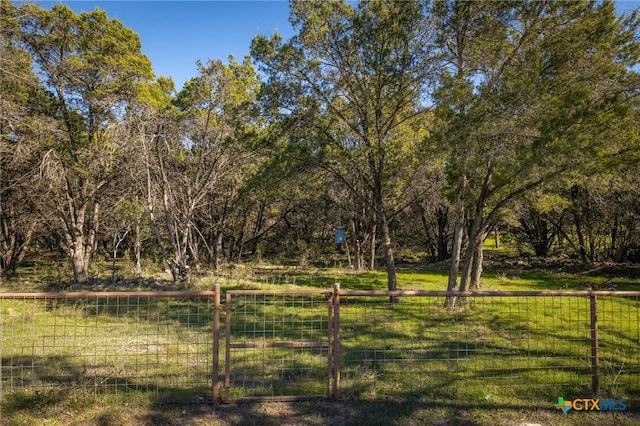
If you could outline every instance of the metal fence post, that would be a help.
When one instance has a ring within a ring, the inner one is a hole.
[[[339,395],[340,375],[340,292],[340,284],[335,282],[334,286],[333,301],[334,305],[333,328],[334,335],[333,336],[333,393],[332,398],[337,399]]]
[[[214,289],[215,293],[214,298],[213,327],[213,355],[212,378],[212,394],[213,404],[218,404],[219,400],[219,348],[220,326],[220,284],[215,284]]]
[[[592,379],[592,392],[595,394],[599,393],[599,358],[598,335],[597,312],[597,295],[590,295],[590,315],[591,337],[591,357]]]

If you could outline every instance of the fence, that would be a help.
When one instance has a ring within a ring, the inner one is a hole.
[[[81,400],[99,395],[114,397],[131,398],[133,394],[145,396],[153,400],[182,401],[210,400],[214,357],[214,344],[213,325],[215,292],[125,292],[119,293],[44,293],[0,294],[0,399],[4,400],[6,395],[27,397],[39,395],[44,398]]]
[[[416,395],[429,398],[470,401],[493,398],[505,401],[529,401],[533,404],[557,395],[591,395],[603,392],[618,395],[638,395],[640,390],[640,356],[639,293],[535,292],[494,292],[458,293],[456,297],[464,297],[456,309],[443,309],[446,293],[422,292],[398,292],[399,303],[391,303],[387,292],[362,292],[340,291],[340,391],[343,396],[368,397]]]
[[[551,397],[602,394],[626,397],[640,394],[640,292],[605,291],[573,292],[476,292],[472,293],[344,291],[337,287],[331,291],[226,291],[225,304],[221,304],[219,287],[212,292],[0,294],[0,399],[6,404],[5,396],[49,392],[61,398],[84,398],[98,396],[128,398],[138,394],[157,400],[188,402],[246,399],[357,398],[411,397],[473,401],[487,399],[536,403]],[[460,302],[452,309],[443,308],[446,297],[456,297]]]
[[[551,395],[590,395],[602,392],[618,395],[640,395],[640,292],[478,292],[468,293],[347,291],[335,289],[333,293],[321,292],[294,295],[290,292],[227,292],[226,308],[228,317],[225,387],[225,398],[282,399],[299,398],[301,394],[291,387],[299,379],[307,389],[321,390],[328,376],[324,396],[351,398],[404,397],[412,395],[425,398],[475,401],[485,398],[536,402]],[[444,309],[446,297],[458,297],[460,301],[455,309]],[[319,392],[306,392],[307,398]],[[251,345],[233,344],[248,341]]]

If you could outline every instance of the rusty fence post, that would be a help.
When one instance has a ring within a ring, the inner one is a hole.
[[[590,315],[591,337],[591,358],[592,380],[592,392],[595,394],[599,393],[599,349],[598,344],[597,303],[597,295],[590,295]]]
[[[224,385],[225,389],[225,397],[228,401],[230,397],[230,366],[231,348],[230,344],[231,336],[231,294],[228,290],[226,293],[225,309],[226,313],[225,320],[225,381]]]
[[[327,396],[332,397],[333,375],[333,308],[334,298],[333,293],[328,297],[327,303],[328,307],[327,328],[327,344],[328,342],[327,351]]]
[[[212,394],[213,404],[219,404],[219,350],[220,328],[220,284],[215,284],[214,289],[215,293],[214,298],[213,327],[213,355],[212,378]]]
[[[333,346],[332,350],[333,354],[333,391],[332,398],[337,399],[339,395],[340,377],[340,283],[334,283],[333,304],[334,304],[333,311]]]

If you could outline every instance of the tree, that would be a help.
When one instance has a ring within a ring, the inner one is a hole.
[[[426,250],[431,261],[439,262],[447,260],[450,255],[451,236],[450,203],[443,193],[446,182],[444,171],[442,167],[435,169],[432,173],[421,175],[418,179],[421,185],[413,190],[416,191],[415,200],[401,217],[402,224],[397,232],[401,233],[404,237],[402,241],[404,247],[417,250]],[[422,229],[424,234],[417,233],[417,229]]]
[[[259,89],[260,80],[248,56],[240,64],[230,55],[228,65],[224,66],[221,61],[211,61],[205,66],[199,64],[201,68],[200,77],[189,82],[178,96],[176,104],[193,117],[201,116],[192,121],[193,139],[201,141],[205,155],[219,159],[211,182],[201,206],[197,210],[195,228],[197,234],[191,239],[193,243],[202,242],[213,256],[214,269],[218,271],[224,256],[223,242],[225,234],[228,230],[241,203],[241,194],[247,183],[253,175],[260,159],[252,148],[255,139],[259,133],[262,120],[256,112],[255,100]],[[218,145],[219,154],[213,155],[210,146],[208,153],[206,138],[213,139],[208,144]]]
[[[22,38],[25,48],[31,53],[37,66],[35,70],[55,100],[55,114],[59,124],[54,133],[47,152],[41,160],[42,182],[47,187],[50,207],[57,215],[62,236],[61,244],[72,260],[75,282],[87,282],[89,262],[96,245],[96,235],[104,191],[107,189],[122,158],[121,141],[110,138],[109,129],[121,113],[124,106],[135,94],[135,82],[152,77],[150,60],[140,53],[141,47],[139,37],[116,20],[109,19],[105,13],[97,9],[90,13],[76,14],[64,5],[56,4],[49,11],[27,3],[20,9],[25,15],[22,27]]]
[[[288,130],[291,143],[306,145],[308,154],[314,157],[315,164],[333,174],[362,202],[373,212],[377,221],[387,272],[389,290],[396,290],[395,263],[389,225],[394,215],[403,210],[407,203],[403,198],[415,169],[420,163],[416,154],[428,116],[428,108],[422,103],[424,86],[432,70],[424,52],[429,44],[430,29],[425,26],[425,5],[421,2],[369,1],[359,3],[356,7],[344,2],[292,1],[290,21],[299,34],[285,44],[277,34],[270,38],[259,36],[252,41],[252,54],[262,66],[262,71],[269,77],[265,93],[266,105]],[[354,185],[351,176],[355,171],[361,176],[356,179],[364,185]],[[400,179],[400,172],[407,173]]]
[[[249,154],[242,149],[242,138],[251,125],[250,112],[257,88],[258,81],[251,63],[247,61],[241,64],[231,58],[228,66],[217,60],[212,60],[205,64],[199,63],[200,75],[187,82],[184,88],[175,98],[171,98],[172,84],[162,79],[150,86],[146,98],[146,104],[131,110],[130,122],[138,144],[139,169],[145,173],[139,181],[143,183],[143,192],[146,196],[150,222],[163,256],[175,282],[185,282],[188,278],[189,264],[199,260],[198,242],[208,243],[200,226],[210,215],[217,196],[223,200],[220,205],[224,206],[239,174],[250,160]],[[218,224],[208,226],[221,226],[220,232],[224,231],[225,214],[223,210]],[[169,239],[167,249],[163,235]]]
[[[14,274],[19,264],[23,259],[34,235],[41,223],[40,218],[32,213],[39,210],[39,198],[33,191],[39,157],[47,131],[52,129],[47,110],[48,99],[45,92],[32,70],[32,58],[20,45],[20,21],[21,11],[6,0],[0,3],[0,37],[2,52],[0,64],[0,141],[0,273],[9,276]]]
[[[539,188],[512,203],[513,217],[507,218],[507,223],[511,222],[510,229],[516,240],[518,247],[526,246],[532,249],[535,256],[546,258],[550,256],[553,246],[557,244],[563,233],[563,223],[568,203],[562,196],[553,193],[553,188],[549,187],[543,189]]]
[[[607,143],[630,112],[626,95],[635,83],[628,66],[637,59],[636,16],[619,20],[611,3],[546,2],[542,3],[472,2],[436,2],[435,14],[439,17],[439,41],[445,66],[436,98],[440,127],[436,134],[449,150],[449,173],[451,185],[456,188],[456,229],[448,289],[456,289],[462,237],[467,217],[470,225],[460,284],[461,291],[479,285],[482,261],[482,243],[485,234],[507,202],[562,174],[580,167],[593,167],[597,162],[626,150],[627,140],[616,135],[615,143]]]

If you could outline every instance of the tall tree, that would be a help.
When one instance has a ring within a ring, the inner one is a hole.
[[[316,164],[332,173],[372,210],[378,223],[390,290],[396,290],[396,272],[389,224],[395,214],[405,206],[400,195],[408,193],[405,184],[409,185],[417,150],[428,111],[422,100],[424,86],[432,70],[425,56],[431,33],[425,23],[425,6],[423,2],[365,1],[355,6],[347,2],[292,1],[290,20],[298,34],[285,44],[277,34],[270,38],[259,36],[252,41],[252,53],[262,66],[262,70],[268,77],[267,104],[289,128],[291,143],[304,144],[315,158]],[[353,172],[360,174],[363,185],[351,185]],[[396,178],[401,171],[406,174],[402,180]]]
[[[616,127],[631,113],[626,94],[636,84],[628,66],[638,59],[637,17],[618,18],[611,2],[474,2],[445,1],[436,3],[434,12],[438,18],[441,50],[445,66],[436,100],[442,125],[438,135],[449,151],[449,175],[456,192],[456,226],[453,258],[448,287],[450,291],[456,288],[463,230],[468,219],[470,225],[460,284],[462,291],[479,283],[482,261],[482,242],[485,234],[507,201],[565,172],[584,166],[593,166],[597,161],[625,150],[627,139],[618,137],[611,143]]]
[[[218,59],[199,64],[199,76],[189,80],[175,98],[171,98],[171,87],[164,78],[150,85],[145,97],[146,104],[132,110],[129,118],[135,137],[139,142],[133,149],[138,150],[139,168],[145,175],[140,178],[147,201],[151,226],[174,281],[181,282],[188,280],[188,269],[199,261],[198,242],[207,242],[201,226],[207,218],[212,220],[211,211],[214,205],[223,207],[217,226],[224,226],[225,215],[224,210],[237,178],[250,159],[249,153],[242,149],[242,138],[252,125],[251,110],[259,81],[249,60],[241,64],[231,58],[228,66]]]
[[[255,99],[259,88],[260,80],[248,56],[240,63],[231,56],[227,66],[220,61],[209,61],[206,65],[200,64],[200,76],[188,82],[184,89],[178,96],[176,104],[187,113],[191,136],[197,149],[214,161],[205,167],[214,168],[205,197],[196,212],[195,234],[191,240],[195,244],[202,243],[213,256],[214,269],[218,271],[224,256],[223,249],[224,237],[240,204],[241,192],[255,171],[256,164],[260,162],[259,155],[250,149],[257,134],[262,120],[255,110]],[[197,245],[191,251],[197,256]]]
[[[48,107],[50,101],[32,69],[32,59],[28,52],[23,49],[20,43],[21,27],[20,10],[7,0],[0,2],[0,47],[2,51],[0,59],[0,251],[0,273],[9,276],[14,274],[42,220],[34,213],[40,209],[39,197],[33,187],[38,167],[38,160],[48,133],[52,128]]]
[[[49,191],[50,206],[57,214],[63,239],[61,243],[72,261],[75,282],[87,282],[89,264],[96,242],[96,235],[103,193],[108,186],[121,158],[120,141],[111,139],[107,130],[122,112],[123,105],[134,96],[135,81],[152,77],[151,64],[147,57],[142,54],[139,36],[116,20],[109,19],[105,12],[98,10],[78,15],[66,6],[57,4],[48,10],[28,4],[21,7],[24,18],[22,29],[24,44],[38,66],[34,68],[44,84],[55,97],[59,126],[47,153],[42,159],[42,175]]]

